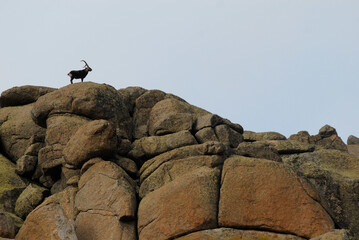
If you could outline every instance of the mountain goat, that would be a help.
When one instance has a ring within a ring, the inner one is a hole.
[[[87,76],[88,72],[92,71],[92,70],[86,62],[87,61],[81,60],[82,61],[85,63],[84,69],[80,70],[73,70],[68,73],[68,77],[69,76],[71,77],[70,81],[72,85],[73,82],[73,79],[81,79],[81,82],[83,82],[83,79]]]

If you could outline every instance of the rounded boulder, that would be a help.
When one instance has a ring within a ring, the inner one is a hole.
[[[115,131],[110,122],[103,120],[95,120],[81,126],[71,138],[65,147],[63,153],[66,163],[67,163],[73,166],[81,166],[85,161],[96,157],[100,157],[105,159],[111,157],[116,153],[117,145],[117,139]]]

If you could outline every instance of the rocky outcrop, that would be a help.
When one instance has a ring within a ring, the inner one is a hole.
[[[241,239],[289,239],[293,240],[314,239],[345,239],[358,237],[358,187],[359,157],[351,147],[347,147],[338,136],[335,129],[326,125],[313,137],[304,130],[287,138],[280,133],[244,131],[242,126],[190,104],[178,97],[159,90],[148,90],[138,87],[133,87],[117,90],[109,85],[83,82],[56,89],[26,86],[5,91],[0,100],[4,104],[0,111],[0,237],[20,239]],[[22,90],[25,101],[20,97]]]
[[[20,87],[15,87],[7,90],[1,93],[0,100],[0,106],[2,107],[15,106],[19,106],[29,104],[37,101],[38,98],[48,93],[56,90],[55,88],[51,88],[38,86],[22,86]]]
[[[130,122],[130,116],[123,98],[113,87],[105,84],[97,84],[89,82],[85,84],[78,84],[70,85],[40,97],[35,103],[31,112],[33,120],[41,126],[46,126],[46,120],[53,115],[72,114],[88,118],[93,120],[98,119],[104,119],[110,121],[114,126],[119,135],[124,138],[130,138],[131,129]]]
[[[167,239],[181,235],[190,232],[217,227],[217,220],[218,194],[220,174],[219,170],[204,167],[176,179],[172,181],[156,191],[149,193],[140,203],[138,213],[138,230],[140,239]]]
[[[342,230],[337,229],[317,237],[310,240],[348,240],[349,238],[347,230],[341,229]]]
[[[171,150],[177,148],[184,146],[198,144],[195,138],[188,130],[184,130],[179,132],[162,136],[153,136],[142,138],[133,142],[132,149],[129,153],[129,157],[130,156],[136,159],[149,158]]]
[[[235,156],[227,159],[224,164],[222,172],[221,198],[219,204],[219,212],[218,219],[220,227],[246,228],[262,230],[269,230],[276,232],[288,233],[305,238],[310,238],[318,236],[334,229],[334,223],[323,207],[319,204],[320,198],[306,182],[282,164],[276,162],[265,160]]]
[[[65,190],[48,198],[28,215],[24,224],[15,238],[20,240],[37,239],[53,239],[57,240],[63,239],[76,240],[78,239],[75,232],[75,226],[74,222],[75,218],[73,208],[74,210],[74,200],[77,189],[69,187]]]
[[[350,136],[349,136],[347,141],[348,145],[347,144],[348,151],[350,154],[358,158],[359,158],[359,139],[356,137],[352,135]]]
[[[102,157],[106,159],[110,157],[113,157],[116,152],[117,141],[116,134],[114,129],[108,121],[104,120],[95,120],[81,126],[70,139],[63,150],[63,156],[67,166],[76,167],[82,166],[84,162],[92,158],[98,157]]]
[[[350,145],[359,144],[359,138],[355,136],[351,135],[350,135],[347,140],[347,144]]]
[[[324,125],[319,131],[317,135],[310,136],[308,132],[304,131],[299,132],[296,134],[290,136],[289,139],[311,144],[314,144],[318,147],[316,148],[335,149],[343,151],[348,151],[347,147],[340,137],[337,134],[336,130],[332,127],[328,125]]]
[[[236,150],[236,154],[243,156],[249,157],[266,159],[271,160],[278,162],[281,162],[282,160],[280,156],[278,151],[272,146],[268,143],[258,141],[260,142],[252,142],[254,143],[248,142],[243,142],[237,146]]]
[[[15,167],[14,163],[10,162],[7,158],[0,154],[0,209],[9,212],[14,212],[15,204],[17,199],[21,193],[26,187],[26,181],[25,181],[15,173]]]
[[[21,218],[25,219],[25,217],[41,203],[48,194],[48,190],[46,188],[33,184],[29,184],[16,200],[15,207],[15,214]]]
[[[133,135],[135,139],[137,139],[148,136],[148,126],[149,116],[152,109],[156,103],[170,96],[159,90],[151,90],[143,92],[141,89],[136,91],[134,95],[137,97],[135,100],[130,97],[128,99],[129,104],[133,110],[133,122],[134,128]]]
[[[335,221],[337,225],[343,228],[349,228],[354,233],[359,233],[359,210],[358,206],[359,198],[358,192],[359,188],[359,163],[358,158],[340,150],[326,149],[321,149],[312,153],[307,153],[299,154],[283,157],[284,163],[296,171],[310,181],[322,198],[327,200],[326,202],[328,211]]]
[[[136,195],[136,189],[134,181],[119,167],[114,163],[107,161],[102,161],[95,164],[86,171],[81,177],[78,184],[78,192],[75,198],[75,208],[78,212],[75,223],[76,229],[76,234],[79,239],[123,239],[120,237],[124,235],[124,239],[135,239],[136,233],[135,225],[134,221],[136,217],[137,204]]]
[[[288,234],[284,234],[274,233],[264,231],[244,230],[235,229],[231,228],[219,228],[213,229],[200,231],[181,237],[175,239],[177,240],[195,240],[204,239],[208,240],[227,239],[233,239],[233,240],[237,239],[242,240],[242,239],[249,240],[255,240],[260,239],[267,240],[304,240],[304,238],[299,237]]]
[[[14,219],[10,216],[1,210],[0,211],[0,236],[3,238],[14,238],[17,232],[16,225],[15,227]]]
[[[219,156],[228,154],[228,150],[222,143],[216,142],[209,142],[202,144],[183,147],[164,153],[146,161],[143,165],[139,171],[140,175],[140,180],[143,181],[153,173],[157,169],[163,164],[171,161],[175,161],[189,157],[193,156],[212,155],[219,155]]]
[[[199,108],[197,113],[197,109],[184,102],[174,99],[170,98],[161,101],[155,104],[151,110],[149,117],[148,126],[149,135],[153,136],[157,136],[172,133],[178,132],[184,130],[191,130],[194,121],[193,116],[195,114],[202,114]],[[203,114],[208,113],[203,111]]]
[[[1,108],[0,115],[0,139],[2,148],[4,152],[12,161],[16,163],[21,157],[26,156],[32,156],[37,157],[37,152],[38,150],[36,146],[44,140],[45,134],[46,129],[39,126],[34,123],[31,117],[31,111],[34,105],[28,104],[30,105]]]
[[[149,193],[160,188],[166,184],[187,173],[189,173],[203,167],[215,168],[223,164],[224,158],[223,156],[213,155],[202,155],[200,156],[196,156],[186,157],[178,159],[172,159],[176,161],[171,161],[165,162],[158,167],[146,178],[142,178],[143,180],[140,187],[139,194],[141,198],[145,197]],[[144,176],[147,174],[145,173],[140,176]]]
[[[258,133],[250,131],[244,131],[243,136],[244,137],[244,141],[249,142],[259,141],[276,140],[286,140],[286,137],[283,135],[279,133],[275,132],[262,132]]]

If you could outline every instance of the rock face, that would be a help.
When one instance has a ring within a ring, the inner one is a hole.
[[[108,85],[85,82],[69,85],[59,89],[29,86],[17,87],[4,92],[0,99],[0,232],[0,238],[21,239],[130,239],[239,239],[243,240],[266,239],[298,240],[311,239],[358,239],[359,167],[359,147],[355,144],[345,145],[333,127],[327,125],[320,129],[317,135],[311,136],[304,130],[287,138],[280,133],[272,132],[258,133],[246,130],[240,125],[190,104],[178,97],[159,90],[148,90],[138,87],[133,87],[117,90]]]
[[[16,228],[14,222],[14,220],[8,215],[2,211],[0,211],[0,235],[5,238],[14,238],[16,234]]]
[[[70,139],[66,145],[63,151],[64,158],[66,163],[72,166],[81,166],[85,161],[95,157],[102,157],[107,158],[113,156],[116,152],[117,140],[116,136],[115,131],[109,122],[105,120],[95,120],[81,126]]]
[[[349,228],[352,232],[357,233],[359,232],[359,207],[358,209],[359,196],[357,193],[359,185],[359,165],[358,158],[339,150],[320,149],[320,150],[310,153],[305,153],[283,157],[284,163],[296,171],[301,175],[305,176],[314,186],[323,199],[327,199],[328,211],[338,225],[342,228]]]
[[[178,178],[159,189],[149,194],[140,202],[138,216],[138,230],[140,239],[167,239],[181,235],[190,232],[217,227],[217,217],[219,178],[219,170],[204,167]]]
[[[136,196],[136,189],[134,181],[118,166],[115,163],[107,161],[101,161],[89,168],[81,177],[78,185],[79,189],[75,199],[75,207],[79,212],[76,219],[76,234],[79,239],[121,239],[121,236],[125,236],[124,239],[135,239],[136,233],[134,221],[136,214],[137,205]]]
[[[350,145],[359,144],[359,138],[355,136],[351,135],[350,135],[347,140],[347,144]]]
[[[77,189],[71,189],[69,188],[64,191],[60,193],[53,195],[47,199],[33,211],[28,215],[24,224],[15,238],[17,239],[25,240],[30,239],[65,239],[76,240],[78,239],[75,233],[75,228],[73,211],[74,201],[74,196]]]
[[[34,121],[41,126],[46,126],[46,120],[53,115],[62,114],[72,114],[82,116],[91,119],[104,119],[110,121],[114,126],[122,138],[129,138],[131,130],[130,123],[130,116],[126,105],[122,96],[111,86],[104,84],[99,85],[94,83],[89,82],[85,84],[75,84],[67,86],[40,97],[35,103],[31,112]]]
[[[19,159],[25,155],[38,156],[36,151],[28,153],[27,152],[29,148],[33,147],[32,145],[36,144],[43,141],[45,134],[46,129],[39,126],[34,123],[31,117],[31,111],[34,105],[30,104],[29,105],[12,107],[2,108],[0,112],[0,135],[1,145],[4,152],[3,153],[10,157],[11,160],[16,163]]]
[[[183,146],[197,144],[197,142],[195,138],[188,130],[184,130],[179,132],[162,136],[154,136],[143,138],[136,140],[133,144],[133,149],[128,153],[131,157],[139,159],[147,157],[147,158],[158,155],[176,148],[182,147]]]
[[[282,234],[266,232],[261,231],[245,230],[241,230],[230,228],[218,228],[215,229],[200,231],[184,236],[185,237],[176,238],[176,240],[195,240],[204,239],[208,240],[227,239],[235,240],[239,239],[240,240],[244,239],[249,240],[261,240],[259,239],[268,240],[304,240],[304,238],[298,237],[292,235],[286,234]]]
[[[221,199],[219,203],[219,225],[224,227],[247,228],[267,230],[269,229],[276,232],[290,233],[297,236],[308,238],[315,237],[330,231],[334,228],[334,224],[330,217],[319,203],[320,199],[319,197],[304,180],[299,179],[295,173],[287,168],[282,164],[271,161],[258,159],[235,156],[227,159],[224,164],[222,174]]]
[[[335,149],[347,152],[348,151],[347,147],[340,137],[337,134],[336,130],[332,127],[328,125],[324,125],[319,131],[317,135],[311,136],[306,131],[302,131],[297,134],[292,135],[289,139],[311,144],[313,144],[317,145],[317,148],[334,149]]]
[[[36,102],[39,97],[48,93],[57,90],[53,88],[52,88],[37,86],[24,86],[20,87],[15,87],[5,91],[1,93],[0,102],[0,107],[17,106],[24,105]]]
[[[34,184],[29,184],[26,188],[20,195],[16,201],[15,206],[15,211],[16,215],[22,218],[25,218],[35,207],[41,203],[46,195],[47,195],[48,191],[46,188],[41,187]]]
[[[15,204],[17,199],[21,193],[26,187],[26,182],[21,179],[15,172],[15,165],[7,159],[7,158],[0,154],[0,209],[9,212],[14,212]]]

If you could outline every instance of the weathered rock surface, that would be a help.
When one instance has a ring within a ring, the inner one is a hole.
[[[102,158],[94,158],[92,159],[91,159],[87,161],[82,166],[80,172],[81,175],[85,173],[89,168],[98,163],[104,161]]]
[[[289,156],[283,158],[283,162],[298,172],[306,178],[316,187],[317,191],[327,202],[331,215],[335,221],[340,227],[349,229],[353,233],[359,233],[359,210],[358,206],[359,198],[359,159],[343,151],[330,149],[323,149],[311,153],[307,153]]]
[[[244,143],[239,144],[237,148],[236,149],[236,154],[243,156],[250,157],[266,159],[275,161],[277,162],[281,162],[282,160],[278,152],[275,148],[271,147],[269,143],[261,142],[252,142],[254,143],[246,142],[242,142]]]
[[[133,160],[132,160],[129,158],[118,156],[117,155],[114,161],[114,162],[124,170],[131,176],[137,178],[138,174],[138,168],[136,162]]]
[[[188,131],[184,130],[179,132],[162,136],[155,136],[145,137],[138,140],[134,141],[132,149],[129,153],[130,156],[136,159],[140,159],[145,157],[149,158],[171,150],[177,148],[189,145],[197,144],[197,142],[193,135]]]
[[[359,144],[359,138],[355,136],[351,135],[350,135],[347,140],[347,143],[348,145]]]
[[[321,140],[316,141],[315,145],[316,144],[326,149],[334,149],[343,151],[348,152],[347,147],[340,137],[339,137],[336,135],[332,135],[332,136],[320,139]]]
[[[194,127],[196,131],[200,131],[201,129],[208,128],[213,128],[220,124],[222,124],[224,123],[224,119],[219,116],[215,114],[204,114],[206,115],[199,116],[197,119]]]
[[[193,172],[178,178],[162,187],[148,194],[140,203],[138,213],[138,231],[140,239],[169,239],[187,233],[204,229],[213,228],[217,227],[217,219],[218,193],[220,173],[219,169],[212,169],[204,167]]]
[[[136,216],[137,203],[136,198],[136,189],[135,184],[131,178],[119,167],[114,163],[106,161],[101,161],[89,168],[81,177],[78,185],[79,189],[75,201],[75,207],[80,212],[76,219],[76,232],[79,239],[135,239],[136,233],[134,220]]]
[[[136,239],[136,233],[135,222],[122,222],[118,220],[118,218],[107,212],[92,210],[85,212],[81,212],[78,216],[76,220],[76,232],[78,239],[91,240],[100,240],[104,239],[109,240],[115,240],[119,239],[124,240],[131,240]]]
[[[35,172],[32,177],[32,179],[38,179],[41,184],[47,187],[51,187],[60,177],[60,172],[61,166],[65,161],[63,157],[62,151],[62,147],[58,145],[51,146],[46,146],[40,149],[38,155],[38,161],[37,166]]]
[[[217,138],[218,136],[219,141],[225,144],[231,146],[229,147],[236,148],[243,140],[243,138],[241,134],[236,131],[232,129],[227,125],[223,124],[224,125],[219,125],[215,127],[215,131]]]
[[[15,172],[15,165],[2,155],[0,153],[0,209],[10,212],[14,212],[15,203],[17,199],[26,186],[26,184]]]
[[[149,176],[142,182],[140,187],[139,196],[142,198],[148,194],[148,193],[153,191],[172,181],[181,176],[185,174],[193,171],[204,166],[212,168],[218,167],[224,162],[224,157],[216,155],[210,155],[212,156],[205,155],[207,156],[197,156],[189,157],[181,159],[177,159],[170,161],[166,162],[161,165]]]
[[[88,169],[81,177],[78,186],[79,186],[79,190],[76,196],[76,207],[79,211],[84,212],[91,210],[100,210],[113,213],[119,220],[128,219],[135,219],[136,205],[135,184],[131,178],[119,167],[114,163],[107,161],[103,161],[98,163],[97,163]]]
[[[36,156],[23,155],[17,162],[16,165],[16,173],[20,175],[31,174],[35,169],[38,162],[38,157]]]
[[[309,143],[308,144],[311,142],[310,138],[311,138],[310,134],[306,131],[300,131],[296,134],[291,135],[291,136],[287,139],[297,141],[305,143]]]
[[[4,152],[13,162],[15,162],[24,155],[26,150],[33,144],[37,142],[42,142],[44,138],[45,134],[45,129],[35,124],[31,117],[32,104],[28,105],[15,107],[1,108],[0,111],[0,135],[1,145]]]
[[[333,127],[326,125],[315,135],[302,131],[287,138],[281,134],[274,132],[257,133],[243,130],[243,126],[191,105],[179,97],[157,90],[148,90],[138,87],[133,87],[117,90],[109,85],[83,82],[56,89],[28,86],[11,89],[0,98],[0,102],[7,102],[0,110],[0,238],[9,237],[19,239],[195,239],[289,239],[293,240],[312,239],[338,239],[355,240],[359,238],[358,220],[359,184],[359,144],[345,145]]]
[[[146,178],[153,172],[161,165],[166,162],[172,160],[181,159],[192,156],[211,155],[222,155],[226,154],[227,149],[222,143],[218,142],[207,142],[203,144],[187,146],[175,149],[157,156],[149,160],[144,163],[140,170],[140,177],[141,183]]]
[[[310,239],[313,240],[346,240],[350,239],[350,236],[348,235],[348,231],[344,229],[338,230],[340,229],[337,229],[332,231],[317,237]]]
[[[47,145],[62,145],[63,148],[80,127],[90,121],[90,119],[76,115],[70,114],[56,114],[56,115],[49,117],[46,122],[47,127],[46,132],[46,136],[45,140]]]
[[[328,125],[324,125],[319,131],[317,135],[310,136],[309,133],[305,131],[301,131],[296,134],[291,135],[289,138],[290,140],[294,140],[310,144],[315,144],[317,148],[334,149],[344,151],[348,151],[347,147],[340,137],[337,134],[336,129]]]
[[[359,159],[359,144],[350,144],[352,145],[347,145],[348,149],[348,153],[352,155],[353,156],[354,156]]]
[[[276,140],[286,140],[286,137],[279,133],[275,132],[260,132],[258,133],[250,131],[244,131],[243,135],[244,141],[250,142],[257,141]]]
[[[95,120],[83,125],[82,125],[70,139],[65,147],[63,151],[63,155],[67,164],[74,166],[81,166],[85,161],[96,157],[107,158],[111,157],[116,153],[117,141],[115,131],[111,125],[111,123],[105,120]]]
[[[223,125],[223,124],[227,125],[234,130],[241,134],[243,134],[243,128],[241,125],[230,122],[228,119],[221,118],[221,117],[215,114],[208,113],[208,114],[198,116],[195,123],[194,128],[195,131],[200,131],[201,129],[211,127],[209,128],[214,128],[218,125]]]
[[[72,84],[40,97],[35,103],[31,112],[34,121],[41,126],[46,126],[46,121],[51,115],[69,113],[93,119],[105,119],[109,121],[114,125],[121,137],[126,138],[130,138],[131,133],[130,116],[122,97],[113,87],[105,84],[98,84],[90,82]]]
[[[118,90],[118,91],[123,97],[124,101],[126,104],[127,108],[129,111],[131,116],[133,116],[134,111],[136,104],[136,100],[143,94],[147,92],[147,90],[143,88],[139,87],[129,87],[122,89]]]
[[[34,179],[40,179],[40,182],[47,187],[52,187],[57,181],[57,184],[52,190],[53,193],[66,187],[66,178],[58,182],[60,177],[64,171],[60,174],[61,165],[66,162],[63,156],[63,151],[66,145],[79,128],[90,121],[88,118],[72,114],[56,114],[49,117],[46,121],[47,128],[46,129],[45,144],[42,144],[41,148],[38,152],[37,157],[38,162],[37,163],[36,170],[32,177]],[[62,175],[66,177],[66,174]],[[20,159],[17,164],[19,164]]]
[[[0,211],[0,238],[4,237],[5,238],[14,238],[16,234],[17,230],[13,218],[1,210]]]
[[[22,86],[20,87],[14,87],[5,91],[1,93],[0,101],[0,105],[3,109],[3,107],[13,106],[17,106],[29,104],[34,102],[41,96],[56,90],[55,88],[51,88],[39,86]]]
[[[309,144],[302,142],[290,140],[272,140],[274,141],[270,141],[270,144],[278,153],[283,154],[291,154],[307,152],[312,152],[315,150],[315,146],[311,144]]]
[[[196,132],[195,136],[199,143],[203,143],[211,141],[219,141],[219,140],[213,128],[209,127],[208,127],[200,129],[198,132]]]
[[[29,240],[48,239],[61,240],[65,239],[74,240],[78,239],[75,232],[74,215],[73,216],[74,197],[77,190],[73,188],[68,188],[66,191],[59,193],[48,198],[39,206],[28,215],[24,224],[16,236],[16,240]]]
[[[20,195],[16,201],[15,206],[15,211],[16,215],[24,219],[32,210],[40,204],[46,195],[48,191],[46,188],[41,187],[34,184],[29,184],[25,189]]]
[[[242,137],[243,129],[239,124],[232,124],[229,120],[221,118],[217,115],[213,114],[205,114],[197,117],[194,125],[193,130],[196,131],[195,136],[198,142],[202,143],[214,141],[218,141],[223,143],[233,148],[237,147],[239,143],[243,142],[243,135]]]
[[[193,123],[198,116],[205,115],[209,113],[204,110],[173,98],[168,98],[157,103],[152,109],[150,113],[148,125],[149,134],[153,136],[154,135],[161,135],[178,132],[184,130],[192,130]]]
[[[329,137],[333,135],[337,135],[336,129],[328,125],[326,125],[324,126],[320,129],[318,134],[322,137],[320,138],[325,138]]]
[[[166,93],[163,92],[159,90],[150,90],[140,95],[135,101],[133,117],[134,131],[133,135],[135,139],[137,139],[148,136],[148,124],[150,113],[154,105],[158,102],[166,98]]]
[[[281,233],[289,233],[306,238],[310,238],[318,236],[334,229],[334,224],[330,217],[319,203],[319,197],[315,192],[306,182],[302,180],[292,171],[284,167],[284,165],[276,162],[265,160],[250,158],[236,156],[225,160],[222,173],[221,197],[219,204],[219,225],[223,227],[246,228],[269,230]]]
[[[187,235],[182,237],[176,238],[176,240],[197,240],[201,239],[210,240],[267,240],[304,240],[304,238],[299,237],[287,234],[272,233],[268,232],[248,230],[241,230],[229,228],[219,228],[215,229],[200,231],[193,233]]]
[[[21,218],[17,216],[13,213],[8,212],[1,210],[0,209],[1,218],[0,222],[1,220],[0,228],[2,229],[0,235],[1,236],[5,236],[7,234],[3,234],[4,229],[7,229],[6,232],[12,232],[12,229],[15,229],[15,236],[16,234],[22,226],[24,222]],[[8,238],[12,239],[15,237],[10,237]],[[1,226],[5,227],[3,228],[1,228]],[[3,215],[7,215],[6,217]],[[0,238],[1,240],[2,238],[0,237]],[[7,239],[6,237],[5,239]]]

